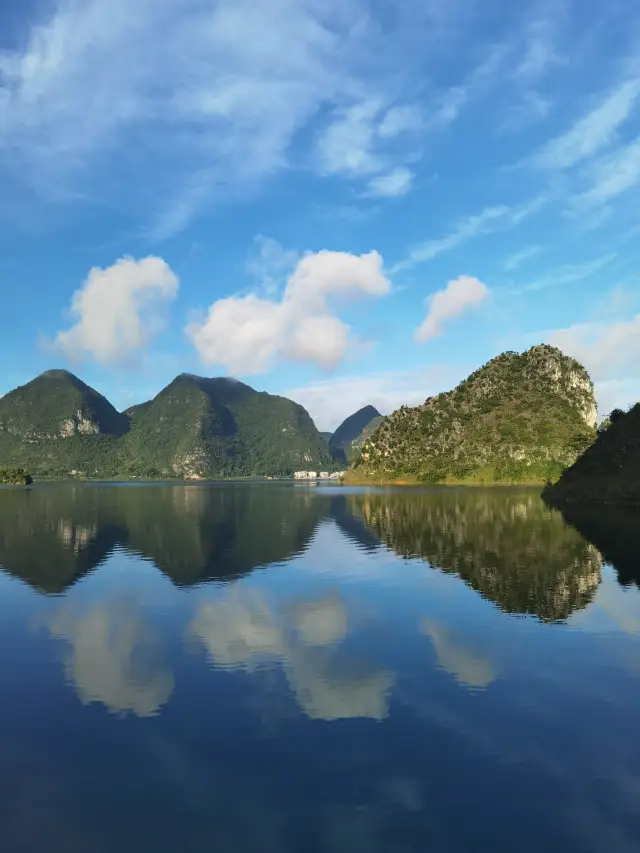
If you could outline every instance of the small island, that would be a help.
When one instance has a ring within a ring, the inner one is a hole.
[[[33,484],[33,479],[31,475],[27,473],[21,468],[0,468],[0,485],[4,485],[27,486]]]

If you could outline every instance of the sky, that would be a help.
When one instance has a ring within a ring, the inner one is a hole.
[[[320,429],[329,430],[358,408],[371,403],[385,413],[450,388],[496,354],[547,342],[582,361],[595,382],[600,415],[640,400],[640,277],[640,6],[625,0],[530,0],[141,0],[25,0],[0,4],[0,394],[53,367],[67,367],[122,409],[151,397],[181,372],[234,376],[262,391],[287,395],[306,407]]]

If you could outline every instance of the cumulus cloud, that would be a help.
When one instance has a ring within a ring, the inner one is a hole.
[[[222,365],[235,374],[262,373],[278,360],[289,359],[314,363],[326,368],[336,367],[346,355],[350,341],[350,328],[328,309],[334,298],[360,296],[380,297],[390,292],[390,282],[383,272],[381,255],[374,251],[359,256],[347,253],[324,251],[308,254],[300,260],[287,282],[280,300],[262,298],[252,294],[240,297],[229,297],[215,301],[205,316],[190,323],[185,331],[205,363]]]
[[[138,261],[125,256],[113,265],[104,269],[98,267],[92,268],[82,286],[73,294],[70,312],[76,321],[70,329],[58,332],[53,346],[70,359],[76,361],[89,357],[104,365],[126,362],[149,344],[163,325],[164,307],[178,294],[179,280],[162,258],[150,256]]]
[[[173,675],[162,663],[159,657],[158,638],[141,617],[137,610],[119,601],[93,607],[87,613],[77,614],[64,608],[54,615],[49,624],[51,636],[67,641],[70,647],[64,663],[66,677],[74,686],[83,705],[99,701],[114,713],[132,713],[140,717],[151,717],[168,701],[174,686]]]
[[[427,299],[428,311],[424,320],[415,333],[415,337],[418,342],[425,342],[442,334],[444,324],[473,307],[477,306],[486,299],[489,293],[488,288],[475,277],[461,276],[454,280],[449,281],[445,289],[437,292]]]
[[[254,671],[258,666],[280,664],[301,711],[313,719],[333,720],[362,717],[382,720],[388,715],[388,698],[394,679],[392,672],[361,664],[345,655],[340,646],[348,631],[346,608],[337,594],[330,594],[320,599],[296,604],[283,614],[276,613],[259,593],[244,594],[233,592],[222,599],[201,604],[189,627],[189,633],[203,644],[214,665],[218,667]]]

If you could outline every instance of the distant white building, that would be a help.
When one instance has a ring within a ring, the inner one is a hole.
[[[346,472],[344,471],[330,473],[325,471],[318,473],[314,471],[298,471],[294,473],[294,479],[301,480],[315,480],[319,479],[324,480],[334,480],[341,479]]]

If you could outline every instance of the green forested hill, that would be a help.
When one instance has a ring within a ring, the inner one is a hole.
[[[361,454],[348,473],[348,480],[371,482],[404,478],[430,482],[542,482],[556,479],[595,438],[596,408],[591,380],[582,366],[553,347],[539,344],[522,354],[507,352],[490,361],[449,392],[430,398],[421,406],[414,408],[403,407],[385,418],[374,434],[364,442]]]
[[[599,432],[598,438],[572,466],[565,471],[558,482],[545,490],[545,498],[554,504],[569,501],[628,503],[640,504],[640,402],[627,412],[617,410],[611,413],[607,427]]]
[[[106,398],[66,370],[51,370],[42,374],[27,384],[11,391],[0,399],[0,433],[6,436],[13,436],[26,443],[79,435],[122,435],[128,428],[128,418],[116,410]]]
[[[329,445],[333,453],[337,458],[341,457],[349,461],[359,454],[365,440],[372,434],[382,421],[382,416],[375,407],[369,405],[362,408],[344,420],[329,439]]]
[[[50,371],[0,399],[0,467],[23,467],[37,476],[59,476],[73,472],[92,477],[145,476],[207,477],[284,474],[300,468],[332,468],[331,454],[305,409],[290,400],[260,392],[231,379],[208,379],[182,374],[149,402],[133,407],[121,415],[106,399],[67,371]]]
[[[305,409],[288,399],[259,392],[240,382],[228,379],[208,379],[184,374],[178,377],[148,404],[137,408],[131,422],[131,429],[122,441],[122,466],[129,473],[150,471],[178,476],[234,476],[289,473],[300,468],[326,467],[331,465],[331,457],[326,442],[322,439]]]

